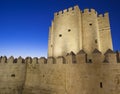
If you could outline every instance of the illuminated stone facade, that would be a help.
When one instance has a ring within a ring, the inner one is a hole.
[[[39,58],[35,57],[35,58],[28,57],[24,59],[22,57],[16,58],[12,56],[8,58],[4,56],[0,56],[0,94],[120,94],[120,52],[114,52],[112,49],[112,44],[108,17],[108,13],[105,13],[104,16],[102,15],[97,16],[96,10],[90,9],[92,10],[85,9],[84,12],[81,12],[77,5],[73,8],[69,8],[68,10],[64,10],[64,14],[62,11],[58,13],[60,14],[55,13],[55,17],[51,27],[50,26],[49,43],[48,54],[48,58],[43,57]]]
[[[108,12],[103,15],[102,14],[98,15],[96,11],[93,9],[84,9],[84,11],[81,11],[78,6],[74,6],[74,7],[69,8],[54,14],[54,18],[52,22],[52,24],[49,31],[49,40],[48,53],[48,57],[53,56],[55,57],[60,56],[64,56],[68,53],[72,51],[75,53],[82,49],[88,54],[91,54],[95,48],[102,52],[103,54],[108,49],[113,49],[112,44],[110,27],[109,20]]]

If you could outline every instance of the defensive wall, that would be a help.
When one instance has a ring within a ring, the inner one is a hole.
[[[99,50],[95,49],[92,54],[92,58],[87,58],[87,54],[82,50],[81,50],[76,54],[73,52],[68,53],[65,57],[61,56],[55,58],[53,57],[48,57],[47,59],[43,57],[39,58],[34,58],[28,57],[24,59],[21,57],[17,58],[11,57],[7,59],[6,57],[1,57],[0,60],[0,94],[119,94],[120,92],[120,52],[113,52],[112,50],[108,49],[105,54],[102,54]]]

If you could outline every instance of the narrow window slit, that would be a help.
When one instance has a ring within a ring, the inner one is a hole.
[[[101,81],[100,84],[100,88],[103,88],[103,85]]]
[[[97,38],[95,41],[96,45],[97,43]]]

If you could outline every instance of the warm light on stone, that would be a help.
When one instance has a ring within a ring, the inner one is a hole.
[[[27,57],[24,60],[22,57],[16,58],[12,56],[8,58],[5,56],[0,56],[0,94],[120,94],[120,52],[114,52],[112,49],[112,43],[110,29],[108,13],[98,16],[96,11],[93,9],[85,9],[82,13],[78,6],[75,7],[64,10],[54,14],[55,15],[54,19],[50,28],[48,54],[48,58],[42,57],[41,58],[33,57],[35,58]]]
[[[93,9],[85,9],[82,11],[80,10],[78,6],[73,6],[75,7],[71,8],[55,13],[54,18],[54,19],[52,22],[52,24],[49,31],[49,40],[48,53],[48,57],[51,56],[57,57],[58,56],[64,56],[72,51],[76,53],[83,48],[86,53],[91,54],[92,52],[95,48],[99,50],[103,53],[108,49],[113,49],[112,45],[111,34],[110,28],[109,19],[108,13],[103,14],[105,15],[100,14],[100,15]],[[51,46],[52,44],[52,48]]]

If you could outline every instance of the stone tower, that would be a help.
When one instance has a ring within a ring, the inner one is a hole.
[[[112,50],[112,44],[110,31],[109,18],[107,13],[98,16],[94,9],[85,9],[82,13],[77,5],[73,8],[69,8],[68,10],[60,11],[59,13],[55,13],[55,17],[50,28],[49,41],[49,45],[48,58],[42,57],[38,58],[36,57],[32,58],[27,56],[25,59],[21,57],[15,58],[12,56],[8,58],[5,56],[0,56],[0,94],[120,94],[120,52],[115,52]]]
[[[78,6],[76,6],[60,11],[54,14],[54,19],[50,28],[49,29],[49,36],[48,53],[48,57],[54,56],[52,57],[64,56],[68,53],[72,51],[76,53],[82,49],[88,54],[89,57],[95,48],[102,52],[103,54],[108,49],[113,49],[112,44],[111,34],[110,29],[109,18],[108,13],[105,13],[103,16],[102,14],[98,15],[96,11],[93,9],[84,9],[84,11],[81,11]]]

